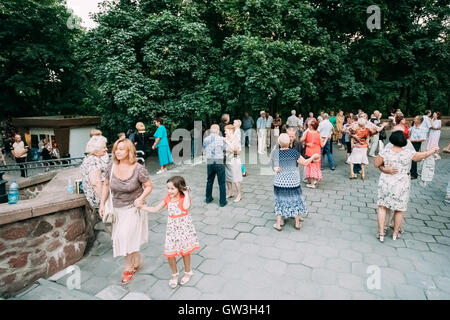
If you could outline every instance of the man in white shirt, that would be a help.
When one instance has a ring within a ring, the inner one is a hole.
[[[25,146],[19,134],[16,134],[14,140],[15,138],[15,141],[12,147],[13,147],[12,154],[15,159],[17,164],[20,164],[26,162],[28,150],[28,147]],[[21,176],[25,178],[27,173],[26,170],[23,165],[20,165],[21,171]]]
[[[318,130],[322,138],[327,138],[327,141],[325,145],[322,149],[322,154],[325,153],[327,157],[328,161],[328,165],[329,165],[331,170],[335,170],[336,167],[334,158],[331,152],[331,138],[333,131],[333,126],[329,120],[329,117],[327,113],[323,113],[322,118],[324,119],[319,123]]]
[[[260,111],[260,116],[257,120],[257,125],[258,145],[258,153],[261,154],[265,154],[266,152],[266,133],[267,135],[266,122],[265,111]]]
[[[298,126],[298,119],[296,115],[296,111],[294,110],[291,111],[291,116],[289,117],[288,118],[286,123],[288,127],[293,127],[297,128]]]

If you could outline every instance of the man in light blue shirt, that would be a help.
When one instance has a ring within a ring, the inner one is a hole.
[[[207,161],[207,174],[206,197],[206,203],[209,203],[213,201],[212,194],[212,189],[216,174],[218,179],[220,196],[220,206],[223,207],[227,204],[226,197],[225,172],[225,161],[224,152],[226,149],[226,143],[224,138],[219,135],[220,131],[219,125],[213,124],[210,129],[210,135],[204,139],[203,146],[203,152],[205,153]]]
[[[329,117],[327,113],[323,113],[322,118],[323,116],[323,119],[319,124],[317,131],[319,131],[321,138],[326,138],[328,139],[325,145],[322,149],[322,154],[325,154],[327,156],[328,164],[331,170],[335,170],[336,167],[334,158],[332,154],[331,147],[331,138],[333,130],[333,126],[329,120]],[[322,161],[322,167],[323,169],[323,165],[324,161]]]

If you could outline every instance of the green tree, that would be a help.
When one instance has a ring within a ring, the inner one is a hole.
[[[73,53],[78,38],[83,32],[76,28],[68,28],[67,22],[71,14],[65,7],[65,2],[60,0],[12,0],[0,2],[0,112],[4,117],[15,116],[22,116],[85,113],[90,111],[83,102],[84,92],[87,86]]]

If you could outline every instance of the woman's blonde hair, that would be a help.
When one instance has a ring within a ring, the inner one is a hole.
[[[290,139],[288,134],[284,133],[280,134],[280,135],[278,139],[278,144],[279,142],[280,146],[284,145],[285,146],[290,144]]]
[[[230,125],[227,125],[223,128],[226,130],[232,130],[234,133],[235,128],[234,125],[228,124]]]
[[[139,131],[145,131],[145,126],[142,122],[138,122],[137,124],[136,122],[136,129]]]
[[[105,137],[101,136],[93,135],[95,136],[91,137],[86,146],[85,152],[89,155],[94,155],[95,153],[103,151],[106,146],[107,140]]]
[[[97,136],[102,136],[102,131],[101,131],[97,129],[92,129],[90,132],[90,137]]]
[[[238,127],[241,127],[242,123],[241,120],[237,119],[232,122],[234,123],[235,121],[238,125]]]
[[[115,164],[118,164],[119,162],[115,155],[115,151],[117,150],[119,143],[123,143],[125,147],[128,151],[128,159],[132,165],[137,162],[136,151],[136,150],[135,146],[131,140],[127,139],[119,139],[114,143],[112,151],[112,157],[114,161]]]

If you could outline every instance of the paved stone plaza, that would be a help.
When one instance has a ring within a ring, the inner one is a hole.
[[[205,204],[206,164],[178,166],[164,175],[152,175],[154,190],[148,200],[149,205],[161,201],[165,194],[165,182],[169,175],[182,175],[193,190],[193,203],[191,212],[202,248],[192,255],[194,277],[185,287],[169,288],[168,283],[171,273],[163,253],[167,212],[149,215],[149,243],[142,248],[144,266],[130,283],[124,287],[120,283],[123,270],[123,258],[113,258],[111,243],[107,233],[101,231],[93,249],[77,264],[81,269],[81,293],[104,299],[450,299],[450,206],[443,202],[450,171],[450,156],[442,153],[443,159],[437,162],[436,173],[432,184],[424,188],[419,185],[419,180],[413,180],[404,233],[397,241],[392,241],[392,230],[388,231],[383,245],[376,238],[376,199],[379,172],[370,164],[366,180],[348,180],[349,168],[344,162],[345,152],[333,147],[337,165],[336,171],[325,168],[323,181],[315,191],[302,186],[310,212],[300,231],[294,230],[293,219],[287,221],[281,233],[272,228],[274,221],[272,176],[261,175],[259,165],[246,165],[249,174],[243,181],[244,198],[237,205],[231,201],[225,208],[219,208],[217,179],[214,186],[213,203]],[[379,266],[381,273],[381,288],[369,290],[367,286],[368,266]],[[441,149],[450,141],[450,130],[443,130]],[[39,297],[31,291],[20,298],[29,299]],[[184,271],[181,258],[178,262],[181,277]],[[58,283],[65,284],[65,278],[61,278]]]

